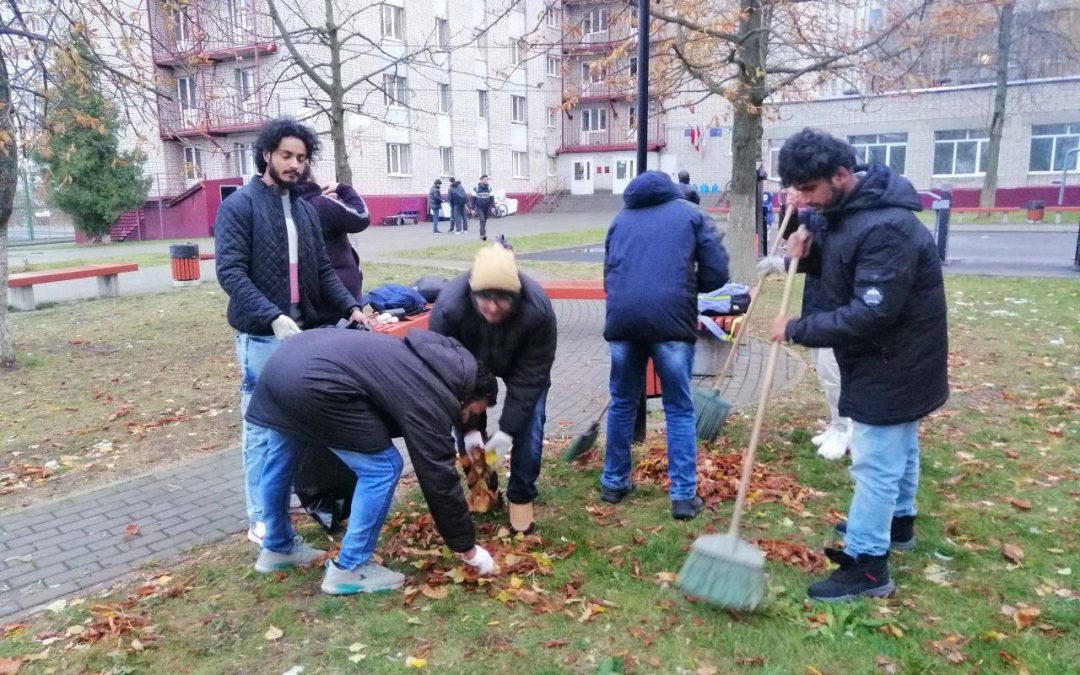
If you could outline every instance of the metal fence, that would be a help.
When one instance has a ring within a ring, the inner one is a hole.
[[[32,172],[20,171],[19,188],[14,198],[12,214],[8,222],[8,240],[11,245],[46,242],[69,241],[75,239],[75,231],[70,219],[45,205],[38,176]]]

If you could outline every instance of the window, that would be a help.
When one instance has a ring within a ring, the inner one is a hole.
[[[550,2],[545,9],[545,23],[548,27],[557,28],[561,28],[560,16],[559,14],[560,10],[555,2]]]
[[[512,176],[515,178],[528,178],[528,156],[526,152],[512,151]]]
[[[201,160],[201,152],[199,148],[188,146],[184,148],[184,175],[187,180],[197,180],[203,176]]]
[[[936,131],[933,175],[971,175],[985,173],[986,165],[986,149],[989,141],[987,131],[983,129]]]
[[[491,174],[490,153],[490,149],[479,149],[480,169],[480,175]]]
[[[197,105],[196,94],[196,84],[194,78],[188,77],[178,77],[177,81],[178,97],[182,124],[195,124],[198,122],[199,112]]]
[[[515,123],[527,123],[526,100],[525,96],[519,96],[511,95],[512,109],[512,116],[511,121]]]
[[[545,74],[550,77],[560,77],[560,68],[559,59],[557,56],[547,55],[545,61]]]
[[[398,176],[409,175],[411,171],[410,146],[406,144],[389,143],[387,146],[387,170],[388,174]]]
[[[630,78],[636,78],[638,71],[638,57],[634,56],[629,58],[629,65],[628,69]]]
[[[779,153],[786,139],[775,139],[768,141],[768,164],[766,168],[767,172],[769,178],[775,181],[779,181],[778,164],[778,159]]]
[[[395,106],[400,107],[406,105],[407,99],[407,83],[405,77],[393,75],[383,75],[384,87],[384,98],[386,106]]]
[[[633,103],[627,106],[627,125],[628,130],[635,130],[637,127],[636,120],[637,112],[636,105]]]
[[[547,156],[547,172],[548,176],[554,176],[558,174],[557,167],[557,156]]]
[[[523,58],[523,47],[521,41],[514,41],[509,45],[510,49],[510,65],[513,67],[517,67],[521,62]]]
[[[587,108],[581,110],[581,115],[582,131],[587,132],[602,131],[607,129],[607,108]]]
[[[449,114],[451,109],[450,106],[450,88],[449,84],[441,83],[438,86],[438,113],[443,114]]]
[[[453,165],[453,156],[451,147],[439,147],[440,156],[441,176],[450,176],[454,174]]]
[[[450,39],[448,23],[446,19],[437,18],[436,20],[435,37],[436,47],[441,50],[445,50],[449,48]]]
[[[477,48],[476,57],[481,60],[486,60],[486,51],[489,46],[489,31],[484,29],[477,29],[478,33],[476,43]]]
[[[243,38],[247,36],[252,29],[252,8],[250,4],[250,0],[228,0],[228,9],[230,28],[233,36],[237,38]]]
[[[1075,123],[1050,125],[1036,125],[1032,127],[1031,148],[1029,164],[1029,172],[1053,171],[1057,172],[1062,171],[1065,167],[1066,156],[1069,151],[1080,147],[1080,122]],[[1080,166],[1080,152],[1073,152],[1068,168],[1069,171],[1077,171]]]
[[[481,119],[486,119],[488,116],[488,94],[487,90],[477,90],[477,117]]]
[[[235,70],[235,87],[237,108],[240,114],[241,119],[247,121],[249,116],[257,114],[257,102],[255,98],[255,72],[254,68],[244,68]]]
[[[590,34],[603,32],[608,29],[608,9],[605,7],[595,7],[588,10],[584,13],[581,26],[584,34]]]
[[[581,65],[581,72],[582,82],[587,85],[592,82],[596,83],[604,81],[605,76],[605,68],[599,65],[592,67],[590,62],[583,62]]]
[[[383,4],[381,7],[381,33],[383,37],[401,41],[403,38],[403,8],[391,5]]]
[[[547,121],[546,126],[549,128],[556,128],[559,114],[559,107],[547,107]]]
[[[177,48],[182,51],[192,48],[193,27],[191,19],[185,8],[177,8],[172,15],[172,19],[175,27],[176,41]]]
[[[855,150],[857,162],[861,164],[876,163],[884,164],[897,173],[903,174],[905,170],[907,137],[907,133],[894,133],[892,134],[880,134],[858,135],[849,136],[848,140]]]
[[[253,143],[236,143],[234,146],[234,153],[236,161],[236,170],[238,175],[242,177],[249,177],[257,173],[257,168],[255,163],[254,148]]]

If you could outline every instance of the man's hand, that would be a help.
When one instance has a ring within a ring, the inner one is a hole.
[[[498,569],[494,560],[488,551],[479,545],[475,545],[470,551],[457,554],[459,558],[465,563],[476,569],[481,576],[492,576],[498,574]]]
[[[804,226],[800,226],[797,231],[790,236],[787,240],[786,250],[788,255],[793,258],[805,258],[809,254],[812,241],[812,236],[809,230]]]
[[[783,342],[787,340],[786,331],[789,321],[788,317],[779,314],[774,320],[770,332],[770,340],[776,342]]]
[[[329,198],[340,201],[340,199],[337,193],[338,191],[339,183],[328,183],[322,186],[322,195]]]
[[[761,259],[757,264],[757,270],[759,278],[764,278],[775,275],[783,275],[786,270],[783,256],[770,256]]]
[[[349,314],[349,320],[357,323],[370,329],[374,326],[370,318],[359,308],[356,308]]]
[[[280,341],[301,333],[299,326],[288,316],[282,314],[271,322],[271,327],[276,338]]]
[[[486,461],[489,467],[493,467],[500,466],[503,462],[512,445],[512,437],[501,431],[497,431],[489,440],[485,448],[486,456]]]
[[[463,443],[466,450],[470,450],[474,448],[483,448],[485,444],[484,445],[483,437],[480,431],[472,431],[464,435]]]

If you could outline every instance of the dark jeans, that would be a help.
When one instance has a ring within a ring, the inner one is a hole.
[[[451,211],[452,215],[451,222],[451,231],[458,231],[456,232],[468,231],[468,222],[464,204],[456,204],[451,206]]]
[[[491,200],[476,200],[475,205],[476,210],[479,223],[480,236],[483,238],[487,236],[486,229],[486,225],[490,209],[492,205]]]
[[[439,233],[440,231],[438,225],[440,221],[440,213],[441,207],[429,206],[429,212],[432,218],[433,226],[433,233]]]

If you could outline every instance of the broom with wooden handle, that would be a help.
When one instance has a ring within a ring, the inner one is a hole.
[[[716,378],[714,387],[706,389],[696,389],[693,394],[696,413],[696,435],[698,439],[713,443],[719,434],[731,406],[722,396],[721,389],[724,379],[730,372],[738,347],[738,343],[749,328],[749,321],[758,302],[765,278],[761,277],[757,282],[751,293],[752,300],[720,371]],[[782,237],[795,210],[794,203],[790,203],[778,228],[770,255],[775,256],[778,252]]]
[[[689,595],[699,597],[715,605],[738,610],[753,610],[761,604],[766,594],[765,585],[764,554],[755,546],[739,537],[742,515],[751,481],[757,448],[781,346],[780,340],[771,344],[748,449],[744,457],[742,473],[730,528],[726,534],[713,534],[700,537],[694,543],[689,557],[678,575],[677,586]],[[786,316],[799,260],[794,257],[790,261],[779,312],[779,316]]]

